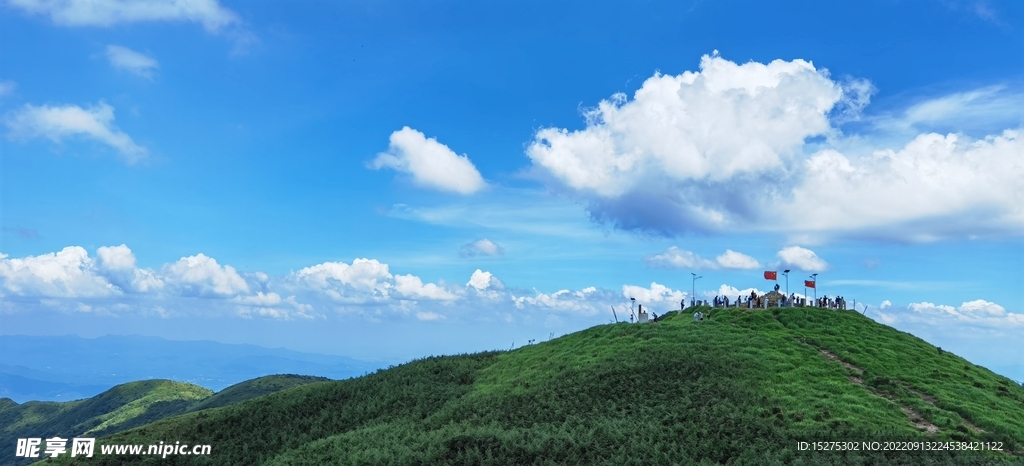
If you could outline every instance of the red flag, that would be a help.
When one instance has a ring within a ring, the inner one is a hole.
[[[764,274],[764,278],[767,280],[777,280],[777,272],[775,271],[765,271]]]
[[[811,288],[815,288],[816,281],[805,280],[805,287]]]

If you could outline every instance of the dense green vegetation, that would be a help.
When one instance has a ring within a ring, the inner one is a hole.
[[[224,406],[296,386],[330,380],[320,377],[289,375],[273,375],[250,380],[229,387],[215,394],[208,389],[191,384],[164,380],[148,380],[119,385],[95,397],[71,402],[29,402],[20,405],[6,398],[0,399],[0,458],[13,458],[16,439],[28,437],[46,438],[58,435],[68,439],[77,436],[100,437],[147,424],[160,419],[206,408]]]
[[[290,374],[284,375],[272,375],[249,380],[230,386],[203,400],[191,406],[187,411],[194,411],[225,406],[267,394],[302,385],[318,382],[331,381],[326,377],[305,376]]]
[[[180,414],[197,401],[208,397],[213,393],[209,390],[195,385],[165,380],[146,380],[119,385],[95,397],[71,402],[30,402],[19,404],[12,402],[0,404],[0,454],[6,459],[13,457],[17,437],[39,437],[87,435],[97,437],[143,425],[168,416]]]
[[[713,310],[713,319],[698,323],[686,315],[671,315],[657,323],[604,325],[512,351],[422,359],[355,379],[306,385],[224,407],[185,414],[101,439],[100,444],[154,444],[160,441],[212,445],[212,456],[140,457],[98,456],[89,463],[118,464],[127,460],[144,464],[541,464],[956,464],[1021,463],[1024,456],[1024,389],[1013,382],[914,337],[879,324],[853,312],[800,308],[752,311],[739,309]],[[1004,452],[799,451],[798,441],[973,441],[1002,442]]]

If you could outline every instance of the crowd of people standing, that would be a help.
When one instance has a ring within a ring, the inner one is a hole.
[[[735,307],[753,309],[763,309],[769,307],[784,307],[807,306],[809,301],[814,303],[814,307],[839,310],[846,310],[846,299],[841,296],[832,297],[824,296],[820,298],[810,300],[792,293],[788,296],[784,295],[769,301],[769,293],[759,294],[752,290],[749,296],[739,296],[733,301],[727,296],[715,296],[711,302],[703,301],[704,305],[709,305],[714,308],[720,308]],[[698,305],[702,303],[691,298],[691,305]]]

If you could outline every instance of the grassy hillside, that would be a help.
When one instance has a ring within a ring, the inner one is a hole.
[[[211,457],[174,456],[175,463],[275,465],[316,464],[820,464],[955,464],[1020,463],[1024,454],[1024,390],[1015,383],[912,336],[878,324],[854,312],[801,309],[753,311],[715,310],[713,320],[697,323],[685,315],[672,315],[657,323],[603,325],[510,352],[428,358],[352,380],[307,385],[221,408],[186,414],[108,437],[98,443],[148,444],[163,441],[213,445]],[[930,452],[809,452],[796,449],[799,441],[899,441],[1001,441],[1005,452],[934,451]],[[127,459],[142,464],[163,464],[170,458],[99,456],[94,463],[117,464]]]
[[[0,399],[0,458],[13,457],[17,438],[33,437],[44,438],[59,435],[67,439],[77,436],[98,437],[144,425],[166,417],[213,407],[224,406],[296,386],[330,380],[320,377],[289,375],[275,375],[262,377],[237,384],[215,394],[210,390],[192,384],[165,380],[148,380],[119,385],[95,397],[71,402],[30,402],[18,404],[6,398]]]
[[[225,406],[297,386],[320,382],[330,381],[330,379],[323,377],[294,375],[293,373],[283,375],[274,375],[256,378],[233,385],[191,406],[188,411],[194,411]]]
[[[71,402],[29,402],[22,404],[6,403],[6,409],[0,410],[0,457],[13,458],[17,437],[38,437],[43,438],[58,435],[68,438],[78,435],[99,436],[143,425],[170,415],[180,414],[197,401],[208,397],[212,394],[210,390],[190,384],[165,380],[148,380],[119,385],[95,397]]]

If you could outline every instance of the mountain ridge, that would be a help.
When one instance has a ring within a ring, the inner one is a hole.
[[[687,314],[673,313],[655,323],[602,325],[512,351],[425,358],[354,379],[305,385],[217,409],[187,413],[101,439],[101,443],[147,444],[167,440],[213,445],[212,457],[175,457],[180,463],[227,464],[321,464],[338,461],[356,464],[631,464],[700,463],[775,464],[801,463],[1020,463],[1024,450],[1024,387],[911,335],[877,323],[855,312],[807,308],[755,310],[702,308],[715,316],[699,323]],[[800,451],[799,442],[902,441],[948,445],[976,441],[1002,447],[1002,451]],[[99,464],[117,464],[123,457],[96,457]],[[156,458],[134,458],[141,464],[156,464]]]

